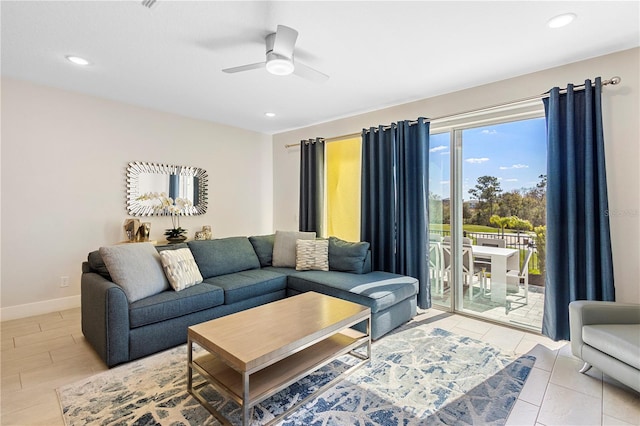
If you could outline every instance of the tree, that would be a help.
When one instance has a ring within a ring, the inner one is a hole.
[[[507,227],[511,226],[513,220],[511,216],[507,217],[503,217],[496,215],[492,215],[490,218],[490,223],[500,227],[501,231],[501,235],[504,239],[504,228]]]
[[[522,216],[523,212],[523,196],[518,190],[514,190],[509,192],[503,193],[498,201],[498,209],[497,214],[503,217],[515,215],[518,216]]]
[[[511,216],[511,218],[510,227],[519,231],[528,231],[533,229],[533,227],[530,221],[528,220],[522,219],[516,216]]]
[[[536,248],[538,256],[538,267],[541,275],[544,275],[545,271],[546,242],[546,226],[539,226],[534,228],[534,231],[536,235]]]
[[[478,218],[478,223],[489,225],[489,218],[493,215],[494,209],[494,205],[502,192],[498,179],[493,176],[481,176],[478,177],[476,186],[468,191],[471,197],[479,201]]]

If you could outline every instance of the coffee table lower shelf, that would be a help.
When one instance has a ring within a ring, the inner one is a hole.
[[[227,419],[206,401],[200,392],[201,388],[210,385],[233,400],[243,408],[250,408],[340,357],[347,354],[356,357],[359,361],[342,373],[270,421],[267,425],[274,423],[282,418],[314,396],[324,391],[369,361],[371,354],[371,341],[369,335],[350,329],[333,335],[251,374],[237,371],[212,354],[208,353],[190,361],[189,365],[188,390],[212,414],[223,424],[230,424]],[[198,372],[207,381],[197,386],[192,386],[192,369]],[[355,349],[366,346],[366,354],[356,353]],[[188,348],[191,359],[193,341],[188,340]]]

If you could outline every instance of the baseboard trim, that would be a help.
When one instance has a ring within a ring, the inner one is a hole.
[[[80,295],[76,295],[67,297],[19,305],[0,308],[0,321],[4,321],[29,317],[32,316],[45,314],[58,311],[81,307],[81,299]]]

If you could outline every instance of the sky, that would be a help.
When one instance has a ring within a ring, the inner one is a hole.
[[[464,200],[470,200],[469,189],[475,187],[478,177],[486,175],[497,177],[503,192],[535,187],[540,180],[538,176],[546,173],[546,126],[544,117],[514,122],[480,127],[464,130],[462,135],[463,181],[463,189],[462,193]],[[450,198],[450,154],[449,133],[430,135],[430,169],[429,190],[443,198]]]

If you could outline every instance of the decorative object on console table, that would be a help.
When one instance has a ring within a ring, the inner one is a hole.
[[[140,224],[140,219],[126,219],[123,227],[125,232],[126,241],[130,242],[134,242],[136,238]]]
[[[212,238],[212,230],[210,225],[205,225],[202,227],[202,231],[204,234],[204,240],[211,240]]]
[[[194,239],[197,241],[207,240],[205,231],[196,231],[195,234]]]
[[[164,234],[169,243],[178,243],[187,240],[186,232],[188,231],[180,226],[180,216],[184,214],[186,210],[192,205],[191,201],[185,198],[176,198],[175,200],[167,196],[166,193],[146,193],[138,196],[137,201],[148,202],[152,202],[151,206],[153,210],[163,215],[171,215],[172,228],[166,229]]]
[[[135,240],[138,242],[147,242],[149,241],[150,233],[150,229],[151,225],[150,222],[143,222],[138,228]]]

